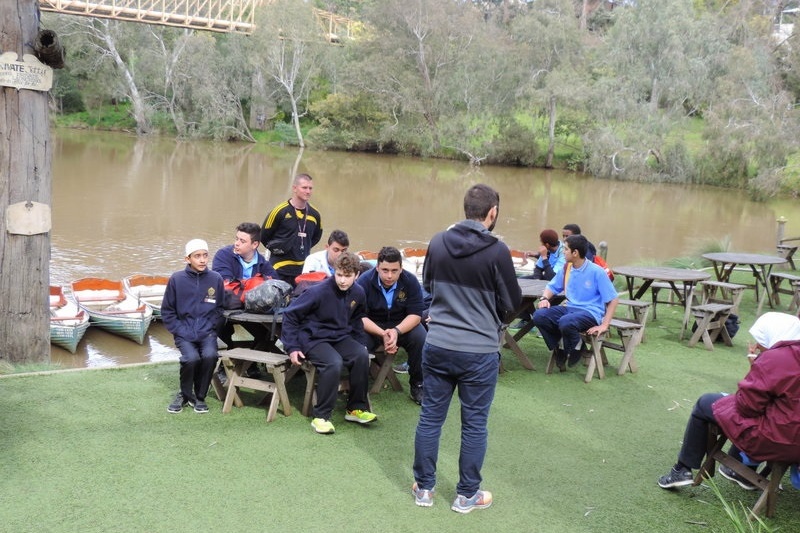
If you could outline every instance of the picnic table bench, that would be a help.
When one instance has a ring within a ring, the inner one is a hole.
[[[639,369],[634,356],[635,349],[642,341],[649,312],[650,303],[636,300],[620,300],[618,305],[629,306],[632,312],[632,318],[613,317],[608,330],[598,335],[592,335],[582,332],[581,337],[584,343],[591,348],[586,373],[584,379],[585,383],[591,382],[596,372],[600,380],[605,378],[605,367],[608,363],[605,349],[609,349],[622,352],[622,357],[617,370],[618,375],[623,375],[628,371],[635,372]],[[550,358],[546,371],[550,375],[556,365],[554,353]],[[613,333],[617,334],[618,342],[614,337]]]
[[[220,400],[224,391],[223,413],[229,413],[233,405],[240,407],[244,405],[239,393],[241,387],[265,392],[271,397],[267,413],[267,422],[273,421],[280,405],[285,416],[290,416],[292,412],[286,389],[286,382],[297,372],[298,368],[292,368],[290,359],[288,355],[254,350],[245,348],[234,348],[220,353],[220,361],[225,367],[228,375],[227,392],[214,371],[212,377],[212,384],[217,395]],[[268,373],[264,378],[247,377],[246,373],[248,368],[255,363],[263,364]]]

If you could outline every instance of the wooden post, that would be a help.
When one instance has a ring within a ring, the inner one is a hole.
[[[776,245],[780,246],[784,238],[785,232],[785,227],[787,220],[785,217],[781,216],[776,220],[777,224],[777,230],[776,241],[777,239]]]
[[[52,148],[49,129],[48,92],[0,86],[0,219],[0,359],[13,363],[48,362],[50,353],[49,338],[49,309],[48,305],[49,283],[50,231],[29,234],[14,231],[8,224],[9,207],[16,204],[44,210],[48,219],[51,199],[51,176]],[[16,52],[21,60],[24,54],[34,54],[33,46],[38,32],[38,0],[1,0],[0,5],[0,52]]]

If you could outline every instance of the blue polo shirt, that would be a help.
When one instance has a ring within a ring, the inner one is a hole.
[[[605,271],[591,261],[585,260],[580,268],[565,268],[548,283],[547,287],[555,294],[565,293],[568,306],[584,309],[591,313],[599,325],[606,311],[606,304],[619,297],[617,292]],[[564,282],[565,275],[569,270],[569,280],[565,291]]]

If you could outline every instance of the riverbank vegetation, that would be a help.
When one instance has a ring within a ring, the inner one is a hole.
[[[613,2],[594,0],[452,0],[317,1],[316,6],[350,18],[346,36],[324,31],[310,1],[276,0],[258,7],[256,31],[250,36],[222,34],[70,16],[43,15],[43,25],[57,30],[68,51],[67,69],[58,72],[52,95],[56,124],[127,128],[141,135],[159,133],[191,138],[287,143],[324,149],[371,151],[464,159],[476,163],[572,168],[609,179],[707,184],[751,190],[754,197],[800,193],[799,147],[800,49],[787,29],[787,2],[696,0]]]

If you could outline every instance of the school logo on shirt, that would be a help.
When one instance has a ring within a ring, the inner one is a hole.
[[[350,305],[350,309],[352,310],[357,304],[358,303],[354,300],[351,300]]]
[[[407,294],[403,291],[402,290],[397,293],[397,300],[400,302],[404,302],[406,299],[407,298]]]
[[[206,303],[210,303],[215,304],[216,302],[215,296],[216,292],[214,288],[213,287],[209,287],[207,291],[207,296],[202,300]]]

